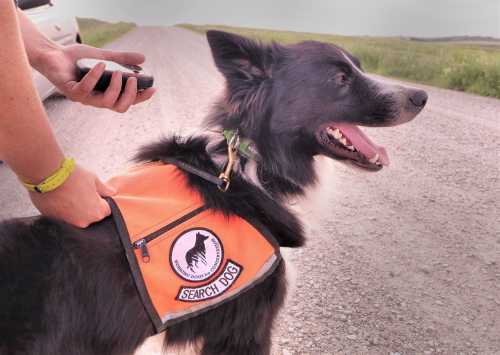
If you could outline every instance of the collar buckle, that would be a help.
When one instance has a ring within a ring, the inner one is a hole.
[[[223,184],[218,186],[219,190],[226,192],[229,188],[231,180],[231,175],[234,165],[236,162],[238,156],[239,136],[237,130],[228,141],[228,160],[225,168],[223,172],[218,176],[223,182]]]

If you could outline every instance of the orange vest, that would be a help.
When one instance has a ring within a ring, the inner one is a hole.
[[[268,276],[280,262],[279,245],[265,228],[254,221],[250,222],[237,216],[225,216],[221,213],[207,208],[200,194],[188,185],[184,173],[175,166],[152,163],[139,166],[124,175],[112,178],[109,183],[119,191],[110,201],[114,219],[138,290],[144,305],[157,331],[161,332],[169,325],[194,316],[217,306],[240,294]]]

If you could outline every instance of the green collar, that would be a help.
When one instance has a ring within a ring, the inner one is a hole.
[[[252,140],[238,136],[237,139],[237,148],[240,155],[250,160],[258,161],[260,158],[259,154],[256,149],[255,144]],[[237,130],[223,130],[223,134],[228,144],[233,139],[235,135],[239,135],[238,134]]]

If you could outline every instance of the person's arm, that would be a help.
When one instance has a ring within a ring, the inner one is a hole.
[[[118,112],[126,112],[130,106],[148,100],[154,94],[155,89],[151,88],[141,92],[137,92],[137,79],[128,80],[125,91],[120,95],[121,85],[121,73],[116,71],[113,75],[111,85],[105,93],[97,94],[92,90],[104,71],[104,66],[99,65],[92,69],[83,80],[77,83],[75,62],[80,58],[91,58],[112,61],[122,64],[142,64],[146,58],[140,53],[111,51],[80,44],[63,47],[45,37],[21,10],[17,10],[27,56],[33,68],[49,79],[57,88],[71,100],[98,107],[108,108]]]
[[[32,82],[31,71],[21,37],[16,12],[12,0],[0,0],[0,28],[2,48],[0,52],[0,156],[23,181],[36,184],[53,174],[61,165],[64,159],[63,153],[55,139],[42,104]],[[113,194],[112,190],[103,184],[91,173],[77,167],[65,183],[57,189],[46,194],[30,193],[33,203],[43,214],[56,217],[78,226],[83,227],[110,214],[109,205],[99,196]]]

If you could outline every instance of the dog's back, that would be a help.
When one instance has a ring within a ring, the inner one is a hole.
[[[78,229],[49,218],[36,217],[31,219],[17,220],[0,223],[0,305],[0,354],[21,354],[38,355],[71,353],[76,354],[125,354],[138,347],[145,337],[153,332],[151,322],[145,313],[136,311],[142,307],[142,303],[136,293],[135,286],[127,270],[128,266],[112,221],[108,219],[85,230]],[[125,315],[135,311],[133,317]],[[102,315],[107,319],[103,324]]]
[[[68,349],[75,349],[74,354],[132,354],[145,338],[154,334],[154,329],[137,292],[114,224],[110,218],[83,230],[49,218],[38,217],[25,221],[11,221],[0,224],[0,300],[1,304],[0,331],[0,353],[40,355],[67,353]],[[282,304],[285,292],[284,267],[282,262],[272,275],[237,298],[190,320],[169,326],[169,343],[173,344],[193,341],[200,336],[218,342],[227,337],[236,340],[246,338],[245,344],[251,344],[256,334],[248,329],[270,328],[274,316]],[[302,244],[303,240],[300,224],[290,212],[254,186],[238,177],[233,177],[231,193],[221,194],[215,186],[208,186],[204,181],[188,175],[191,187],[199,191],[208,205],[227,214],[235,214],[257,220],[268,227],[281,245],[295,246]],[[182,143],[172,139],[163,143],[163,153],[187,161],[201,169],[208,171],[214,168],[203,146],[189,140]],[[249,354],[263,354],[268,346],[269,334],[261,331],[258,344],[233,353]],[[200,234],[186,256],[193,259],[202,257],[206,237]],[[265,310],[265,316],[254,310]],[[224,353],[216,351],[207,354]]]

